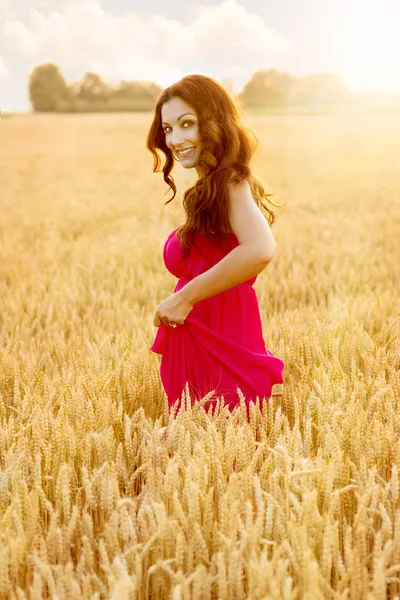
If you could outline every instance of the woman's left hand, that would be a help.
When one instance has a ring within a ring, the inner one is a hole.
[[[157,308],[153,322],[154,326],[158,327],[162,324],[167,326],[170,325],[183,325],[186,318],[193,308],[194,305],[190,302],[178,291],[174,293],[161,303]]]

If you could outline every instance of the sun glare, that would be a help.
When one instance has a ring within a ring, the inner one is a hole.
[[[338,69],[346,81],[352,91],[359,91],[364,88],[371,88],[386,92],[400,92],[400,64],[398,58],[400,54],[400,38],[396,29],[396,19],[390,15],[359,15],[347,16],[341,27],[341,48]]]

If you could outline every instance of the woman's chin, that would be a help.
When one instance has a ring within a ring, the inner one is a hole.
[[[198,160],[196,159],[187,160],[183,159],[179,159],[180,164],[185,168],[193,168],[197,166],[198,162]]]

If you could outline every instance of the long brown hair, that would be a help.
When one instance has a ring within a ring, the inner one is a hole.
[[[280,207],[269,200],[271,193],[267,191],[262,181],[251,172],[250,161],[258,145],[258,141],[253,131],[243,125],[240,118],[244,111],[239,101],[234,99],[224,87],[213,78],[198,74],[192,74],[184,77],[161,92],[156,102],[154,118],[147,137],[147,147],[153,155],[154,161],[153,173],[160,172],[161,160],[157,150],[161,150],[165,154],[166,160],[162,168],[164,180],[173,192],[172,198],[165,202],[165,206],[173,200],[176,194],[176,185],[171,174],[174,164],[174,156],[166,144],[162,125],[161,108],[165,102],[175,97],[179,97],[194,109],[198,118],[200,147],[201,151],[199,160],[202,176],[184,194],[183,204],[186,214],[186,223],[178,230],[177,235],[185,251],[184,258],[188,256],[190,249],[189,239],[193,239],[196,233],[209,237],[216,237],[231,232],[228,206],[229,196],[228,183],[248,181],[256,204],[265,210],[267,220],[270,226],[275,220],[275,212],[272,206],[276,208]]]

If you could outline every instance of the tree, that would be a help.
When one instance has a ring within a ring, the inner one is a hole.
[[[114,86],[104,82],[100,75],[90,71],[85,73],[82,80],[67,84],[60,72],[58,66],[52,63],[45,63],[34,68],[29,79],[29,94],[34,111],[74,112],[88,112],[102,110],[111,111],[116,110],[151,110],[162,89],[159,85],[151,82],[127,81],[123,80]]]
[[[338,74],[330,72],[324,72],[322,73],[310,74],[300,79],[293,91],[291,100],[295,103],[309,105],[334,104],[340,103],[349,99],[349,91],[342,77]]]
[[[111,94],[111,89],[102,79],[99,75],[93,72],[86,72],[82,80],[79,85],[78,96],[80,98],[91,101],[96,100],[103,100],[108,99]]]
[[[243,103],[250,107],[277,106],[286,105],[287,101],[293,81],[291,74],[273,69],[260,69],[254,73],[244,87],[240,94],[240,98]]]
[[[116,97],[126,97],[134,99],[154,100],[162,90],[160,86],[151,82],[133,81],[123,80],[113,89],[113,95]]]
[[[29,84],[29,95],[32,106],[35,111],[55,111],[57,104],[60,100],[67,100],[69,95],[68,86],[57,65],[53,63],[45,63],[35,67],[30,75]]]

